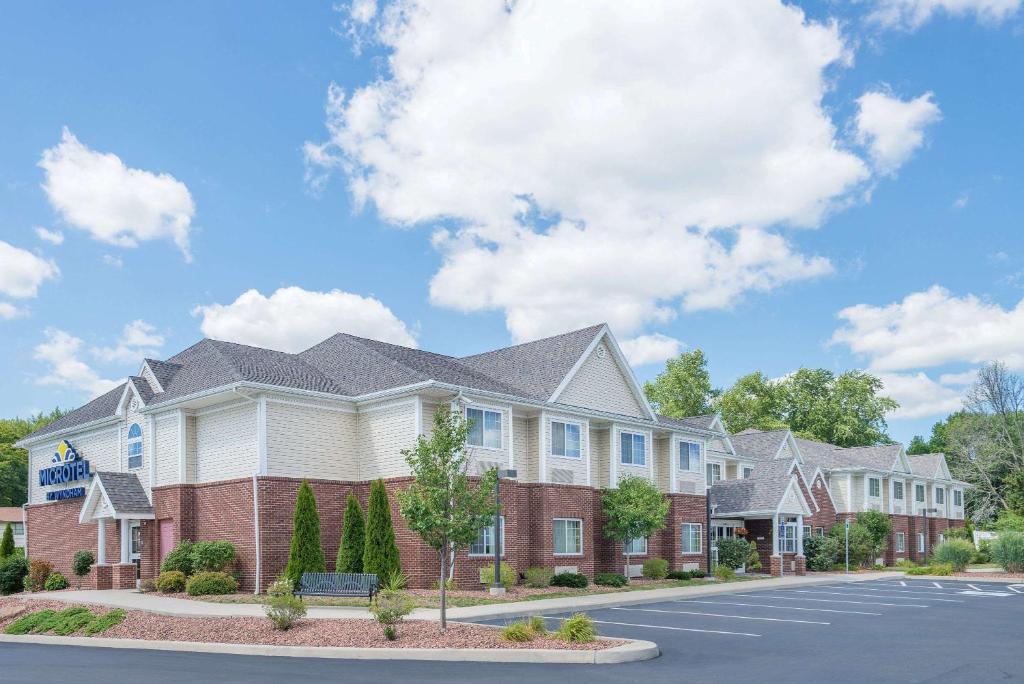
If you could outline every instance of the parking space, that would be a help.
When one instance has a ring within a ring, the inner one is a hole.
[[[980,681],[1022,678],[1024,670],[1018,657],[1024,647],[1024,584],[976,583],[910,578],[851,583],[841,582],[797,588],[748,592],[590,611],[602,635],[646,639],[659,643],[663,656],[650,674],[678,673],[678,681],[733,681],[754,676],[771,681]],[[564,615],[544,615],[552,629]]]

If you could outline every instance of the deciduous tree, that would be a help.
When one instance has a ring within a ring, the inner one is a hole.
[[[628,545],[630,540],[650,537],[654,532],[665,527],[665,520],[670,507],[669,499],[660,493],[656,486],[645,479],[633,476],[626,476],[619,480],[617,488],[604,490],[602,494],[602,509],[607,521],[603,529],[606,537],[622,544],[628,569],[631,555]]]
[[[712,412],[712,402],[719,392],[712,388],[705,355],[701,349],[694,349],[667,361],[665,370],[657,376],[654,381],[645,383],[644,392],[647,398],[656,408],[658,412],[667,416],[678,418],[708,414]]]

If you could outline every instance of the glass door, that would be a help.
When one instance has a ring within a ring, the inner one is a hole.
[[[136,566],[136,579],[140,578],[141,554],[143,543],[141,535],[141,524],[138,520],[130,525],[130,562]]]

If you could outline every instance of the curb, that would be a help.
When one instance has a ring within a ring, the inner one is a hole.
[[[21,643],[84,647],[261,656],[367,660],[387,660],[451,662],[531,663],[554,664],[615,664],[648,660],[660,656],[659,647],[651,641],[635,640],[613,648],[599,651],[549,649],[448,649],[322,647],[234,644],[199,642],[142,640],[95,637],[71,637],[36,635],[0,635],[0,643]]]

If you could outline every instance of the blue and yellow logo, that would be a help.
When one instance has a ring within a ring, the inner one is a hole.
[[[56,464],[71,463],[79,460],[80,456],[71,444],[67,440],[63,440],[59,445],[52,459],[52,463]]]

